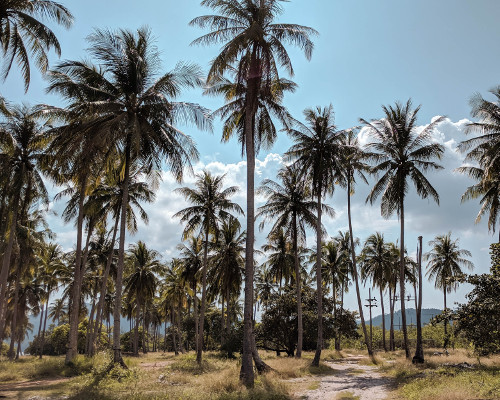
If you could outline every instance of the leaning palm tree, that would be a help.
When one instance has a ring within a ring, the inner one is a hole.
[[[363,280],[371,279],[374,286],[379,287],[382,317],[382,322],[383,346],[385,351],[387,351],[386,340],[385,314],[384,309],[384,303],[383,299],[384,295],[384,291],[387,287],[391,269],[391,254],[388,246],[384,239],[384,235],[377,231],[376,233],[369,236],[365,242],[361,255],[362,266],[361,269],[361,276]]]
[[[292,243],[297,305],[298,336],[296,357],[301,358],[303,339],[302,305],[301,296],[301,280],[299,256],[299,244],[305,244],[306,228],[315,228],[317,224],[314,212],[316,205],[311,196],[309,180],[301,176],[296,166],[287,166],[279,171],[278,175],[283,185],[268,179],[263,181],[257,192],[266,196],[267,200],[266,204],[259,208],[257,217],[264,217],[260,225],[262,229],[267,221],[272,221],[273,225],[269,236],[273,236],[281,232],[286,232],[288,237],[292,237]]]
[[[202,359],[204,324],[206,305],[208,252],[209,240],[209,236],[212,235],[217,238],[220,227],[223,221],[227,221],[232,216],[230,212],[235,212],[239,214],[244,214],[240,206],[228,199],[239,190],[237,186],[233,186],[223,189],[223,182],[226,175],[218,176],[214,176],[206,170],[202,174],[198,174],[194,189],[187,187],[176,189],[184,198],[192,204],[192,205],[180,211],[173,216],[180,219],[186,225],[182,235],[184,239],[188,238],[194,233],[199,230],[199,234],[203,235],[204,243],[204,251],[202,271],[202,294],[199,324],[197,362],[200,364]]]
[[[182,180],[185,167],[191,168],[191,161],[196,160],[199,155],[191,138],[175,127],[179,123],[191,122],[201,129],[211,129],[211,120],[206,109],[196,104],[175,101],[183,88],[199,86],[203,83],[199,66],[180,64],[171,72],[159,76],[160,54],[154,46],[149,28],[141,28],[136,31],[122,30],[118,31],[96,30],[88,39],[90,43],[90,53],[98,63],[98,67],[87,62],[69,61],[62,63],[51,76],[50,91],[59,93],[71,102],[68,111],[73,121],[80,121],[72,126],[72,139],[78,141],[90,134],[98,135],[107,148],[117,148],[123,155],[123,189],[121,205],[119,244],[116,284],[113,339],[114,361],[122,363],[120,344],[120,320],[127,213],[129,202],[130,169],[134,162],[147,170],[160,168],[164,162],[178,182]],[[76,336],[70,336],[69,361],[76,353]]]
[[[297,128],[287,131],[295,143],[286,154],[290,159],[294,159],[299,170],[310,180],[312,188],[312,194],[316,199],[316,210],[317,214],[316,223],[316,273],[317,295],[318,329],[318,335],[316,353],[311,365],[318,366],[323,345],[323,329],[322,284],[321,269],[322,239],[324,232],[322,225],[322,212],[333,217],[334,213],[332,208],[326,205],[322,201],[326,194],[333,193],[334,185],[340,174],[340,167],[338,163],[340,152],[340,135],[334,123],[334,115],[333,108],[331,105],[324,108],[308,109],[304,111],[307,126],[297,122]]]
[[[436,236],[434,240],[430,241],[428,245],[433,247],[429,252],[424,255],[424,259],[428,260],[427,269],[427,275],[430,280],[435,280],[435,287],[443,290],[444,300],[444,312],[447,313],[447,299],[446,295],[457,288],[458,284],[457,279],[463,276],[463,266],[471,271],[474,267],[473,263],[464,257],[472,257],[470,251],[460,248],[458,243],[459,239],[451,240],[451,232],[447,233],[449,234]],[[447,328],[448,318],[444,319],[444,328],[445,338],[444,347],[446,348],[448,343]]]
[[[30,83],[31,71],[29,57],[34,57],[37,68],[43,73],[47,71],[49,63],[47,53],[53,48],[59,57],[61,53],[59,41],[51,29],[40,21],[44,19],[52,20],[66,28],[72,25],[73,17],[70,11],[64,6],[56,1],[46,0],[3,0],[0,5],[0,42],[5,60],[3,78],[6,79],[14,62],[16,62],[20,68],[26,92]]]
[[[211,8],[220,14],[201,16],[193,19],[190,24],[204,28],[208,27],[211,32],[195,40],[195,44],[223,43],[223,50],[213,59],[208,76],[209,83],[230,69],[236,69],[237,84],[245,85],[244,139],[247,161],[247,241],[246,252],[243,356],[240,377],[247,387],[252,387],[254,383],[252,360],[253,346],[252,321],[254,263],[254,182],[255,160],[255,142],[258,137],[256,117],[259,97],[262,97],[262,88],[267,88],[267,92],[271,92],[272,82],[279,78],[279,66],[284,68],[293,76],[292,63],[284,44],[289,43],[297,45],[304,50],[307,58],[311,57],[313,46],[310,36],[317,33],[313,29],[298,25],[275,23],[276,19],[283,11],[280,0],[203,0],[200,4]]]
[[[445,148],[441,145],[431,141],[431,136],[436,126],[445,118],[443,117],[436,118],[420,132],[417,131],[417,116],[421,106],[412,109],[412,103],[409,99],[406,104],[397,103],[393,106],[382,106],[385,115],[383,119],[369,122],[363,119],[359,120],[369,129],[370,134],[375,140],[367,145],[368,149],[374,150],[377,163],[372,169],[373,174],[382,174],[373,187],[367,199],[372,205],[381,194],[381,213],[383,217],[388,218],[396,212],[400,221],[400,292],[403,336],[406,357],[410,358],[406,324],[405,301],[405,293],[404,220],[404,202],[409,189],[409,181],[413,182],[418,195],[423,198],[433,198],[439,205],[439,196],[437,192],[424,175],[426,171],[442,169],[434,160],[441,158]]]

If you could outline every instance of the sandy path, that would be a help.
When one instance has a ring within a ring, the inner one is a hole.
[[[342,393],[349,394],[356,396],[361,400],[381,400],[386,398],[389,392],[389,387],[391,380],[376,372],[378,367],[362,365],[359,364],[360,357],[355,357],[351,356],[337,362],[324,362],[329,366],[335,370],[336,374],[321,377],[320,385],[318,389],[314,390],[309,390],[299,394],[299,398],[306,400],[333,400],[342,398]]]

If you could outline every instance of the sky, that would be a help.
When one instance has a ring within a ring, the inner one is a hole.
[[[475,202],[460,204],[460,196],[472,182],[452,171],[462,164],[463,156],[456,151],[457,144],[464,139],[467,123],[471,121],[469,99],[477,92],[492,100],[487,91],[500,83],[498,69],[500,54],[498,50],[500,1],[492,0],[418,0],[292,0],[284,4],[284,12],[279,21],[310,26],[318,31],[312,60],[308,62],[300,51],[289,46],[298,90],[285,98],[285,104],[294,117],[301,119],[304,108],[333,104],[337,126],[342,129],[358,125],[360,117],[368,120],[382,117],[381,106],[412,98],[414,105],[422,104],[418,119],[421,129],[438,115],[448,117],[437,128],[433,139],[446,147],[442,171],[430,174],[429,179],[440,194],[440,205],[418,198],[414,191],[409,194],[406,205],[406,242],[409,253],[414,255],[418,235],[424,236],[424,252],[429,250],[428,241],[451,230],[453,238],[460,238],[460,246],[472,252],[476,273],[489,271],[488,245],[495,241],[488,231],[485,223],[473,224],[480,206]],[[86,37],[96,28],[135,29],[148,24],[161,52],[164,71],[172,70],[178,61],[196,62],[206,71],[220,46],[190,46],[191,42],[205,32],[188,24],[194,17],[211,13],[196,0],[84,0],[59,0],[75,14],[75,25],[69,30],[51,25],[61,42],[63,59],[74,60],[88,58]],[[180,242],[182,226],[171,216],[187,204],[172,190],[179,186],[165,170],[164,179],[158,191],[156,204],[146,206],[151,221],[148,226],[140,225],[137,235],[127,238],[128,243],[142,240],[162,253],[166,261],[176,255],[176,245]],[[212,133],[200,132],[190,127],[180,127],[196,141],[201,157],[194,166],[196,172],[206,169],[214,173],[226,173],[226,185],[237,185],[241,189],[234,199],[245,206],[245,164],[237,142],[220,143],[221,125],[217,120]],[[398,240],[399,224],[396,217],[386,220],[381,217],[379,203],[372,206],[364,203],[371,185],[360,184],[353,198],[353,230],[362,242],[374,231],[383,232],[387,240]],[[33,71],[31,86],[26,95],[15,66],[6,81],[0,84],[0,93],[10,101],[19,103],[64,105],[58,97],[45,94],[46,81],[37,71]],[[274,179],[283,161],[282,156],[292,143],[285,133],[281,133],[272,149],[259,153],[257,163],[256,184],[266,178]],[[347,228],[346,193],[339,189],[327,201],[336,211],[336,218],[324,221],[330,237]],[[69,251],[74,245],[77,236],[73,225],[64,225],[58,216],[49,216],[49,222],[63,248]],[[214,110],[223,104],[223,99],[203,97],[199,89],[185,92],[182,98]],[[423,307],[442,307],[442,295],[425,279]],[[450,295],[448,304],[464,302],[470,286],[462,285],[457,292]],[[353,310],[357,307],[353,289],[346,299],[346,306]],[[64,203],[53,203],[53,210],[60,214]],[[257,245],[263,244],[267,231],[258,234]],[[192,185],[195,177],[186,175],[184,185]],[[52,53],[51,66],[61,61]],[[266,199],[257,197],[256,206],[262,205]],[[361,140],[367,142],[366,131],[361,131]],[[362,292],[364,298],[368,298],[368,285]],[[310,235],[307,243],[314,244],[314,237]]]

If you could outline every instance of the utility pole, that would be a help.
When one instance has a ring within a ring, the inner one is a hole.
[[[415,356],[413,357],[412,362],[415,364],[420,364],[424,363],[424,357],[422,335],[421,313],[422,307],[422,249],[422,236],[419,236],[418,239],[417,263],[418,265],[418,304],[416,312],[417,326],[417,339]]]
[[[372,307],[377,307],[377,304],[373,304],[371,303],[376,303],[377,299],[373,297],[372,299],[371,294],[371,288],[369,288],[369,299],[367,299],[365,300],[369,303],[364,306],[369,308],[370,326],[370,346],[373,350],[372,333]]]

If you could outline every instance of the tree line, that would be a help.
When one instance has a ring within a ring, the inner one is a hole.
[[[94,310],[90,311],[86,349],[91,354],[106,312],[112,307],[114,362],[123,365],[120,317],[125,306],[134,322],[134,353],[138,350],[139,323],[145,332],[149,297],[169,298],[170,323],[178,326],[183,308],[194,312],[197,361],[202,361],[206,306],[219,297],[228,317],[244,282],[241,379],[248,387],[254,384],[253,362],[259,371],[269,368],[259,358],[254,329],[257,298],[255,272],[255,219],[261,217],[262,227],[271,223],[268,252],[275,246],[289,247],[284,254],[274,254],[288,263],[277,279],[293,284],[297,300],[297,357],[301,356],[303,336],[301,270],[304,266],[306,230],[314,231],[317,246],[307,255],[314,263],[316,283],[317,335],[314,365],[318,365],[323,345],[323,290],[328,280],[340,282],[333,291],[341,299],[348,284],[341,275],[353,277],[367,352],[373,353],[368,337],[359,290],[360,280],[370,278],[380,291],[388,290],[392,310],[398,285],[405,353],[410,357],[406,330],[405,289],[409,265],[405,243],[405,200],[412,183],[420,197],[439,201],[439,194],[426,177],[427,172],[440,169],[444,147],[432,140],[432,134],[444,117],[436,118],[422,130],[417,129],[418,108],[409,101],[382,107],[382,118],[371,121],[360,119],[360,124],[370,133],[371,141],[363,147],[358,143],[359,126],[341,130],[335,124],[332,106],[305,109],[302,122],[291,116],[284,104],[284,96],[298,86],[280,75],[294,73],[286,45],[295,45],[311,59],[316,31],[308,27],[277,22],[283,11],[280,0],[204,0],[200,3],[215,13],[195,18],[190,24],[210,31],[193,42],[199,45],[222,43],[222,48],[212,61],[207,75],[195,64],[181,63],[165,74],[149,28],[118,30],[96,29],[88,38],[88,60],[64,60],[50,70],[46,53],[52,49],[61,51],[56,37],[43,22],[44,18],[69,27],[73,18],[69,10],[54,1],[19,0],[7,3],[0,15],[2,45],[7,74],[15,61],[20,67],[27,90],[30,77],[30,56],[48,79],[47,93],[57,94],[65,102],[63,108],[45,104],[29,107],[1,102],[0,155],[0,207],[2,266],[0,274],[0,339],[10,334],[12,357],[14,344],[24,333],[30,306],[47,315],[48,296],[57,286],[58,277],[66,275],[70,334],[65,361],[71,362],[78,352],[78,329],[85,296],[91,293]],[[143,242],[126,251],[126,235],[137,230],[137,218],[148,220],[142,204],[154,201],[163,168],[180,183],[200,155],[192,138],[178,128],[187,124],[210,132],[215,117],[223,121],[222,141],[237,137],[247,161],[246,211],[230,200],[237,187],[223,188],[223,178],[203,171],[193,188],[178,189],[191,205],[177,214],[184,227],[182,254],[196,253],[197,267],[175,260],[166,268]],[[457,170],[476,180],[461,199],[479,199],[481,206],[478,219],[487,214],[489,231],[495,232],[499,206],[499,105],[478,95],[472,99],[472,115],[480,120],[469,124],[468,133],[477,135],[459,144],[468,162]],[[380,198],[381,215],[388,218],[396,214],[400,222],[399,244],[384,244],[382,233],[370,237],[358,255],[351,215],[351,200],[357,182],[367,182],[368,175],[376,177],[367,201],[373,204]],[[435,238],[429,256],[429,275],[446,294],[455,287],[461,268],[472,266],[450,234]],[[45,219],[50,200],[45,185],[48,179],[63,189],[56,197],[68,199],[62,218],[76,222],[76,247],[63,258]],[[287,166],[277,175],[278,182],[268,180],[255,189],[255,159],[260,150],[272,147],[281,126],[294,142],[285,155]],[[345,190],[349,227],[343,247],[325,241],[323,215],[332,216],[334,210],[324,202],[338,187]],[[224,105],[213,112],[198,104],[178,100],[184,89],[199,88],[207,95],[224,97]],[[344,271],[327,272],[328,246],[341,257]],[[266,195],[267,204],[255,211],[255,192]],[[244,233],[237,218],[244,213],[246,220]],[[92,247],[103,245],[97,262]],[[184,283],[168,283],[180,274]],[[193,308],[179,304],[191,299]],[[498,101],[499,88],[492,90]]]

